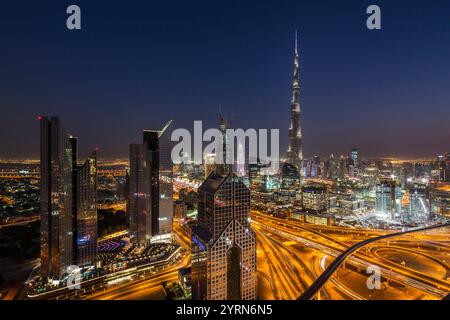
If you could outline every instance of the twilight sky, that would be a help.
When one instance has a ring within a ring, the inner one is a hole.
[[[158,128],[171,118],[177,127],[191,128],[194,120],[203,120],[205,129],[217,125],[220,106],[224,114],[232,116],[233,128],[280,128],[282,153],[287,147],[293,62],[294,30],[299,30],[303,148],[305,156],[348,153],[353,146],[359,148],[363,156],[433,157],[450,149],[450,0],[414,1],[399,0],[391,1],[272,1],[234,0],[158,1],[44,0],[40,1],[2,0],[0,6],[0,157],[39,157],[39,140],[38,115],[59,115],[68,131],[79,136],[82,157],[98,146],[102,157],[127,156],[129,142],[140,142],[142,128]],[[66,7],[71,4],[80,5],[82,12],[82,31],[66,30]],[[366,28],[366,7],[372,4],[380,5],[382,14],[382,31],[371,31]]]

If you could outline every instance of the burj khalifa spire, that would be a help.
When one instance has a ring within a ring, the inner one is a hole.
[[[290,164],[295,166],[297,169],[301,179],[303,174],[302,173],[302,164],[303,160],[302,147],[302,138],[300,122],[300,103],[299,99],[300,95],[299,62],[298,50],[297,35],[297,30],[295,33],[295,43],[294,66],[293,80],[292,89],[291,112],[291,122],[289,130],[289,144],[287,152],[287,160]]]

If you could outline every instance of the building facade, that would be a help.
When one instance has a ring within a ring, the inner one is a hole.
[[[401,196],[401,192],[399,187],[394,179],[386,178],[380,178],[376,186],[376,198],[375,207],[376,211],[380,212],[389,213],[394,221],[396,214],[401,214],[401,206],[400,202]]]
[[[83,165],[78,168],[77,173],[77,196],[76,241],[77,249],[76,256],[77,266],[95,266],[97,263],[97,241],[98,235],[97,220],[97,153],[95,150],[86,160]]]
[[[129,179],[128,215],[129,217],[129,232],[131,242],[138,244],[144,245],[150,241],[152,234],[152,219],[150,174],[150,161],[146,146],[143,144],[130,144],[129,149],[130,168]]]
[[[166,235],[172,233],[173,207],[173,164],[171,158],[171,149],[170,130],[172,121],[169,121],[162,130],[143,130],[143,137],[144,145],[146,146],[150,161],[150,186],[151,208],[152,235]]]
[[[430,207],[430,211],[432,215],[450,217],[450,184],[445,183],[441,183],[431,187],[430,189],[429,196]]]
[[[215,169],[216,163],[215,165],[216,159],[216,154],[212,153],[208,153],[210,154],[205,154],[204,158],[204,162],[205,180]]]
[[[191,252],[192,274],[192,298],[196,300],[251,300],[256,299],[256,241],[254,232],[251,228],[249,216],[250,208],[250,192],[239,177],[233,174],[222,175],[214,171],[198,189],[199,196],[198,211],[198,225],[192,228],[192,247]]]
[[[58,117],[39,117],[40,125],[40,181],[41,185],[40,198],[40,216],[41,224],[40,228],[41,260],[41,276],[45,282],[49,279],[60,279],[66,272],[68,267],[73,264],[73,232],[72,173],[72,152],[71,143]]]
[[[130,166],[129,189],[129,201],[128,205],[130,237],[133,242],[143,245],[147,244],[155,237],[170,235],[172,230],[173,212],[173,169],[171,155],[170,127],[172,122],[170,120],[162,130],[143,130],[143,144],[130,144]]]
[[[317,214],[326,213],[328,205],[327,196],[327,190],[325,186],[315,185],[308,186],[302,186],[302,206],[305,211],[309,213],[313,213]]]
[[[420,222],[426,220],[429,216],[429,212],[427,196],[427,188],[426,184],[420,183],[415,182],[409,189],[409,207],[408,218],[409,222]]]

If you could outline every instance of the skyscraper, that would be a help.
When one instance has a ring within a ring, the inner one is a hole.
[[[76,264],[79,266],[96,265],[97,259],[97,239],[98,235],[97,224],[97,151],[94,151],[86,160],[82,166],[78,167],[77,172],[77,188],[76,232],[76,245],[77,249],[76,254]]]
[[[351,150],[351,159],[353,162],[354,167],[357,168],[359,167],[359,153],[358,149],[355,148]]]
[[[450,182],[450,153],[446,153],[448,154],[438,156],[437,162],[438,166],[439,174],[439,181],[442,182]]]
[[[391,215],[392,220],[394,220],[397,213],[400,214],[401,212],[400,197],[401,199],[401,192],[395,180],[388,178],[380,178],[380,180],[376,186],[376,211],[381,212],[392,214]]]
[[[80,266],[92,265],[96,265],[97,259],[97,239],[98,235],[97,228],[97,150],[90,155],[82,166],[78,166],[78,138],[74,136],[69,136],[69,140],[71,145],[72,169],[72,213],[73,255],[73,264]]]
[[[150,184],[151,206],[152,235],[166,235],[172,233],[173,205],[173,164],[171,158],[171,151],[170,128],[173,121],[169,121],[162,130],[143,130],[143,140],[148,152],[150,161]]]
[[[302,177],[302,172],[303,170],[302,165],[303,161],[302,146],[301,142],[302,136],[300,122],[300,89],[299,66],[299,61],[297,39],[297,31],[295,34],[295,45],[294,66],[293,83],[292,88],[291,111],[291,122],[289,130],[289,144],[287,153],[287,157],[288,163],[295,166],[299,173],[300,177]]]
[[[41,187],[40,198],[41,242],[41,275],[44,281],[50,278],[59,279],[66,273],[68,266],[72,265],[73,261],[73,232],[72,227],[73,223],[72,190],[72,150],[71,143],[58,117],[44,117],[40,116],[40,179]]]
[[[430,212],[431,214],[441,216],[450,217],[450,184],[444,183],[438,183],[440,184],[433,185],[430,190],[429,194]]]
[[[421,222],[429,218],[429,211],[427,199],[427,188],[426,184],[422,183],[414,182],[412,186],[409,189],[409,209],[408,222]]]
[[[209,154],[205,154],[204,159],[204,163],[205,179],[209,176],[211,172],[215,170],[215,164],[216,154],[211,153]]]
[[[236,172],[237,176],[239,177],[243,177],[246,175],[245,170],[245,154],[242,142],[239,142],[238,146]]]
[[[128,202],[129,228],[130,238],[133,243],[141,244],[143,245],[150,241],[152,233],[151,199],[150,166],[150,161],[146,146],[143,144],[130,144],[129,149],[130,168],[129,181],[129,195]]]
[[[76,266],[77,262],[77,250],[78,252],[77,245],[77,206],[78,200],[77,201],[78,188],[78,176],[77,172],[78,168],[78,138],[74,136],[70,135],[69,137],[69,141],[71,145],[72,169],[72,226],[73,238],[72,242],[73,262]]]
[[[249,300],[256,299],[256,244],[255,235],[251,228],[249,219],[250,203],[250,191],[236,175],[232,174],[222,175],[217,172],[213,172],[198,189],[199,200],[198,205],[198,225],[192,228],[192,247],[191,251],[192,271],[192,298],[198,300]]]
[[[173,208],[173,191],[170,131],[171,121],[169,121],[162,130],[143,130],[143,144],[130,144],[130,167],[129,190],[129,203],[128,207],[129,215],[129,226],[130,236],[133,242],[141,244],[147,244],[153,237],[157,236],[170,234],[172,230]]]
[[[298,171],[296,167],[288,163],[284,163],[282,166],[281,173],[281,180],[282,178],[281,188],[285,190],[293,190],[298,189],[300,181],[300,177]]]
[[[235,160],[232,158],[231,145],[229,139],[227,135],[227,129],[230,129],[230,123],[227,118],[221,117],[219,123],[219,129],[222,134],[222,163],[216,163],[216,169],[220,174],[225,175],[233,172],[233,163],[227,163]],[[219,161],[221,159],[215,158]]]

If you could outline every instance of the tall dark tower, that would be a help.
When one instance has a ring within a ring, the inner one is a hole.
[[[296,167],[299,173],[300,179],[300,183],[302,179],[302,166],[303,158],[301,142],[302,137],[300,123],[300,103],[299,99],[300,95],[299,63],[298,49],[297,42],[297,30],[295,36],[295,47],[294,64],[293,85],[292,89],[291,112],[291,124],[289,130],[289,146],[287,152],[287,162]]]
[[[94,150],[82,165],[77,167],[76,176],[77,174],[76,197],[77,204],[76,217],[74,224],[74,228],[76,227],[73,232],[76,236],[76,264],[79,266],[96,266],[97,262],[97,245],[98,231],[97,226],[98,222],[97,213],[97,150]]]
[[[50,279],[58,279],[64,275],[67,269],[73,262],[73,222],[72,189],[72,144],[61,123],[58,117],[47,117],[39,116],[40,122],[40,177],[41,186],[40,197],[40,214],[41,226],[40,230],[41,260],[41,275],[45,283]]]
[[[233,164],[227,163],[227,157],[230,157],[231,153],[231,147],[230,143],[229,138],[227,135],[227,129],[230,129],[230,124],[229,120],[223,117],[221,117],[219,123],[219,130],[221,131],[222,137],[222,143],[223,163],[221,164],[216,165],[216,170],[217,170],[219,174],[226,175],[233,172]],[[231,160],[232,158],[228,159]]]

